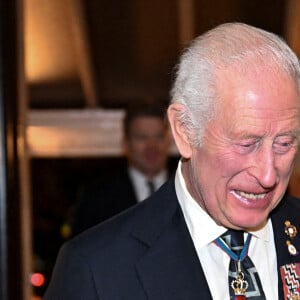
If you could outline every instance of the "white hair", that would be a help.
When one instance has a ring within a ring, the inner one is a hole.
[[[214,117],[214,105],[221,96],[221,92],[218,91],[218,76],[220,76],[220,71],[227,69],[238,71],[243,69],[256,68],[259,70],[261,64],[249,64],[249,60],[252,58],[258,59],[263,65],[267,65],[273,70],[284,72],[294,80],[299,92],[300,90],[300,68],[298,58],[282,38],[272,33],[241,23],[226,23],[219,26],[196,38],[184,52],[177,68],[177,75],[171,93],[172,103],[180,103],[184,105],[186,109],[178,116],[184,124],[191,144],[197,147],[201,146],[202,139],[206,125]]]

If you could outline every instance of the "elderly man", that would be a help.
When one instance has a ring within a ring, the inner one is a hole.
[[[172,92],[173,99],[168,109],[168,117],[176,144],[181,156],[176,175],[149,199],[118,217],[89,231],[66,244],[61,251],[53,277],[45,299],[99,299],[103,300],[136,299],[171,300],[216,299],[300,299],[299,261],[300,237],[297,231],[300,225],[300,201],[285,195],[296,153],[299,130],[299,86],[300,70],[297,57],[279,37],[265,31],[240,23],[222,24],[197,38],[183,55]]]

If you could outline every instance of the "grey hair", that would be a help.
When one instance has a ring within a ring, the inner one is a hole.
[[[195,39],[191,44],[184,52],[180,60],[177,70],[176,78],[171,93],[171,102],[183,104],[185,108],[178,116],[185,126],[189,141],[193,146],[197,147],[201,146],[203,136],[206,125],[214,116],[215,110],[214,104],[220,99],[221,94],[218,90],[218,76],[220,76],[220,70],[230,69],[238,72],[248,68],[260,68],[261,64],[267,65],[273,70],[284,72],[294,80],[299,92],[300,90],[300,68],[298,58],[282,38],[272,33],[241,23],[227,23],[218,26]],[[253,64],[249,65],[249,61],[252,57],[258,59],[262,63],[255,66]]]

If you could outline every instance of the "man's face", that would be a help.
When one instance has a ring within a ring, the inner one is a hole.
[[[214,218],[217,223],[227,227],[241,229],[254,229],[264,225],[270,211],[278,204],[285,192],[291,172],[297,148],[297,137],[299,126],[299,117],[298,94],[293,81],[285,75],[263,70],[254,74],[249,73],[241,79],[237,80],[231,73],[224,74],[220,89],[222,95],[217,108],[216,118],[207,125],[202,148],[193,148],[192,153],[188,167],[183,169],[189,191],[201,206],[205,210]]]
[[[136,168],[145,174],[146,176],[151,177],[155,175],[166,167],[167,159],[169,152],[169,136],[167,128],[163,120],[157,117],[146,116],[142,116],[133,120],[133,121],[130,125],[128,137],[125,141],[125,146],[127,155],[130,165]]]

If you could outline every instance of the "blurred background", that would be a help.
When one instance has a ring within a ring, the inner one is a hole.
[[[125,162],[121,150],[121,129],[124,110],[130,103],[139,101],[158,102],[165,107],[169,100],[169,92],[174,75],[174,68],[183,49],[194,37],[223,22],[240,21],[271,31],[284,37],[296,53],[300,53],[300,0],[92,0],[0,0],[1,36],[0,52],[1,60],[0,114],[1,119],[0,182],[0,299],[41,299],[48,283],[59,247],[68,237],[66,221],[75,202],[79,187],[97,176],[115,168],[123,167]],[[300,196],[300,165],[297,161],[289,189],[290,193]],[[174,145],[169,155],[171,164],[179,158]]]

